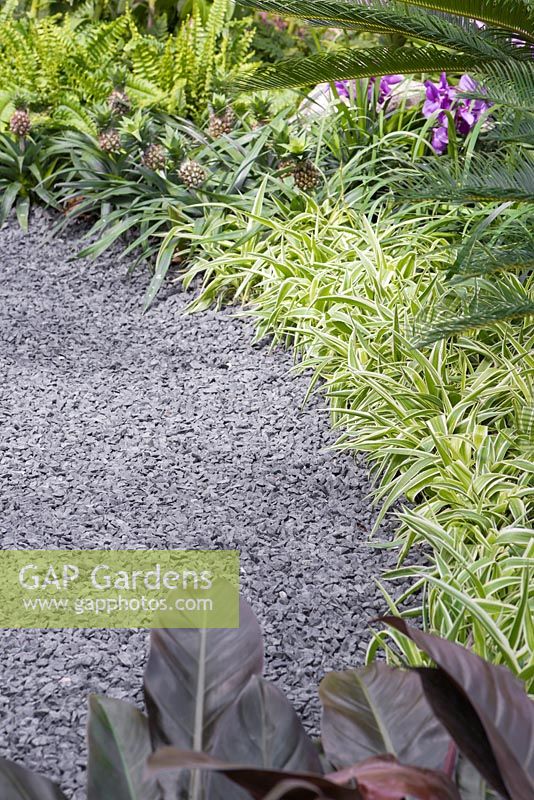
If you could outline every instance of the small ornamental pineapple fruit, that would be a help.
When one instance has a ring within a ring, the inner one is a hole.
[[[161,144],[149,144],[147,148],[144,151],[142,157],[142,164],[147,168],[154,171],[160,171],[165,169],[167,162],[167,151]]]
[[[131,111],[131,103],[129,98],[125,91],[115,88],[109,96],[107,102],[109,107],[113,114],[119,117],[126,115]]]
[[[31,122],[29,114],[26,108],[21,107],[17,107],[15,111],[12,115],[9,121],[10,132],[22,138],[27,136],[31,128]]]
[[[221,95],[216,95],[213,100],[213,104],[210,108],[210,113],[208,130],[208,134],[215,139],[231,132],[235,127],[237,118],[233,108],[227,105],[226,98]]]
[[[197,162],[189,159],[183,162],[180,167],[178,173],[181,180],[188,189],[197,189],[201,187],[207,178],[206,170]]]
[[[98,140],[99,146],[102,151],[109,153],[118,153],[121,149],[121,139],[117,130],[112,128],[113,129],[107,129],[100,133]]]
[[[280,170],[287,171],[295,166],[296,161],[292,158],[284,158],[279,160],[277,164],[277,169]]]
[[[308,159],[302,159],[297,162],[294,167],[292,173],[294,181],[296,187],[305,192],[310,192],[317,188],[321,181],[321,174],[312,162]]]

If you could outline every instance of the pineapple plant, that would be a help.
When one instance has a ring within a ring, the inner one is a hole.
[[[127,114],[131,111],[131,102],[126,92],[121,89],[115,88],[110,94],[107,99],[108,105],[113,114],[118,117],[121,117]]]
[[[101,150],[107,153],[118,153],[121,149],[121,138],[119,132],[114,128],[109,128],[100,132],[98,139],[98,143]]]
[[[29,115],[27,102],[21,97],[16,97],[14,101],[15,109],[9,120],[9,126],[10,132],[21,138],[25,138],[28,134],[31,128],[31,120]]]
[[[159,171],[164,170],[167,164],[167,150],[163,145],[155,143],[150,143],[143,152],[141,159],[143,166],[154,171]]]
[[[235,127],[237,119],[234,109],[228,103],[225,95],[216,94],[213,98],[210,109],[208,132],[211,138],[215,139],[232,132]]]
[[[98,107],[94,115],[97,128],[99,132],[98,139],[98,143],[99,147],[103,152],[112,154],[120,152],[122,148],[121,136],[117,128],[117,124],[114,116],[110,109]]]
[[[306,158],[302,158],[297,160],[293,168],[292,174],[295,186],[303,192],[310,193],[318,187],[323,180],[319,171],[312,161]]]
[[[207,179],[208,174],[204,167],[191,157],[190,152],[191,140],[171,126],[169,124],[166,128],[162,143],[168,155],[169,160],[174,164],[179,165],[177,169],[177,174],[180,181],[189,189],[199,189]]]
[[[271,102],[267,93],[255,93],[251,99],[249,107],[252,117],[251,130],[256,130],[268,124],[269,124],[271,116]]]
[[[285,124],[281,130],[277,131],[274,145],[279,157],[277,167],[292,176],[295,187],[304,192],[309,193],[318,188],[322,181],[322,175],[311,159],[305,136],[293,136]]]
[[[207,179],[207,171],[197,162],[187,158],[180,166],[178,173],[180,179],[188,189],[199,189]]]
[[[125,90],[126,73],[123,69],[119,69],[112,74],[113,89],[107,99],[107,104],[109,109],[114,116],[119,118],[128,114],[131,110],[131,102],[129,97]]]

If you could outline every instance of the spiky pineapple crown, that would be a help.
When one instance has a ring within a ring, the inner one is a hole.
[[[192,148],[192,144],[183,133],[177,130],[170,125],[166,125],[164,134],[161,138],[161,143],[166,149],[169,155],[170,160],[176,163],[180,162],[185,158],[189,156]]]
[[[268,94],[264,92],[260,93],[254,93],[250,99],[249,105],[249,109],[253,116],[257,120],[266,120],[270,118],[272,105],[271,100]]]
[[[121,67],[113,71],[111,75],[111,81],[113,90],[122,92],[125,91],[126,82],[128,77],[128,73],[126,69]]]
[[[209,105],[210,113],[217,115],[224,114],[231,106],[227,96],[221,93],[215,93],[212,97],[211,101]]]
[[[92,115],[96,126],[99,132],[106,132],[115,129],[117,126],[117,121],[111,109],[102,105],[98,105],[94,110]]]
[[[126,142],[130,143],[131,147],[139,146],[144,149],[157,141],[157,129],[151,117],[145,111],[139,110],[129,117],[122,117],[118,123],[118,127]]]
[[[16,111],[21,111],[28,112],[30,107],[31,100],[28,94],[19,92],[13,95],[12,102],[14,107]]]
[[[295,134],[286,123],[282,123],[281,125],[275,128],[275,133],[273,141],[273,146],[276,153],[280,158],[296,160],[303,160],[309,157],[310,151],[305,135],[301,134]]]

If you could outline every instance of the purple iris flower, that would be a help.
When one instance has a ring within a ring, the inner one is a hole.
[[[449,139],[448,118],[445,111],[449,111],[453,114],[455,127],[460,135],[466,136],[472,129],[491,104],[483,100],[457,98],[458,90],[463,93],[480,93],[480,85],[468,75],[463,75],[456,89],[448,84],[446,73],[442,73],[439,83],[435,84],[431,81],[426,81],[426,100],[423,107],[423,115],[428,118],[437,114],[436,126],[433,130],[432,145],[436,153],[441,154],[446,151]]]
[[[341,81],[336,81],[335,86],[339,96],[344,97],[350,98],[350,93],[349,86],[351,82],[348,80],[343,80]]]
[[[429,80],[425,81],[426,93],[426,100],[423,106],[423,114],[427,119],[439,110],[450,110],[454,100],[454,89],[448,84],[446,73],[442,72],[439,83],[436,84]]]
[[[394,86],[400,83],[404,80],[404,75],[387,75],[380,78],[378,98],[378,105],[380,106],[384,104],[386,100],[390,97]],[[336,89],[340,97],[347,97],[354,96],[354,81],[349,80],[335,81]],[[373,95],[373,88],[377,79],[373,77],[369,81],[368,96],[370,100]]]
[[[382,106],[391,95],[394,87],[404,80],[404,75],[398,74],[384,75],[380,79],[379,84],[378,101],[377,99],[378,106]],[[369,99],[372,99],[374,91],[374,86],[377,79],[376,77],[372,77],[369,82],[368,93]]]

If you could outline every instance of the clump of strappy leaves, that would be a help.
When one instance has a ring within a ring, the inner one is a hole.
[[[398,800],[407,797],[423,800],[484,800],[488,787],[507,800],[526,800],[534,795],[534,702],[525,694],[522,684],[505,668],[492,665],[458,645],[412,627],[396,616],[381,620],[425,653],[435,664],[408,669],[395,668],[382,662],[326,675],[318,688],[322,706],[321,740],[312,741],[283,692],[262,676],[264,656],[260,627],[249,606],[241,600],[239,629],[154,629],[144,679],[147,715],[125,701],[93,695],[89,699],[87,800],[178,797],[194,800],[243,800],[282,797],[333,800]],[[24,797],[66,800],[58,786],[6,759],[0,759],[1,800],[20,800]]]
[[[175,125],[168,123],[162,127],[153,117],[148,116],[143,112],[138,112],[128,121],[122,124],[122,128],[126,133],[126,141],[132,142],[129,147],[131,152],[137,147],[140,152],[140,163],[146,169],[156,172],[165,172],[172,178],[174,176],[189,189],[199,189],[205,182],[208,176],[207,171],[192,155],[194,146],[190,139]]]

